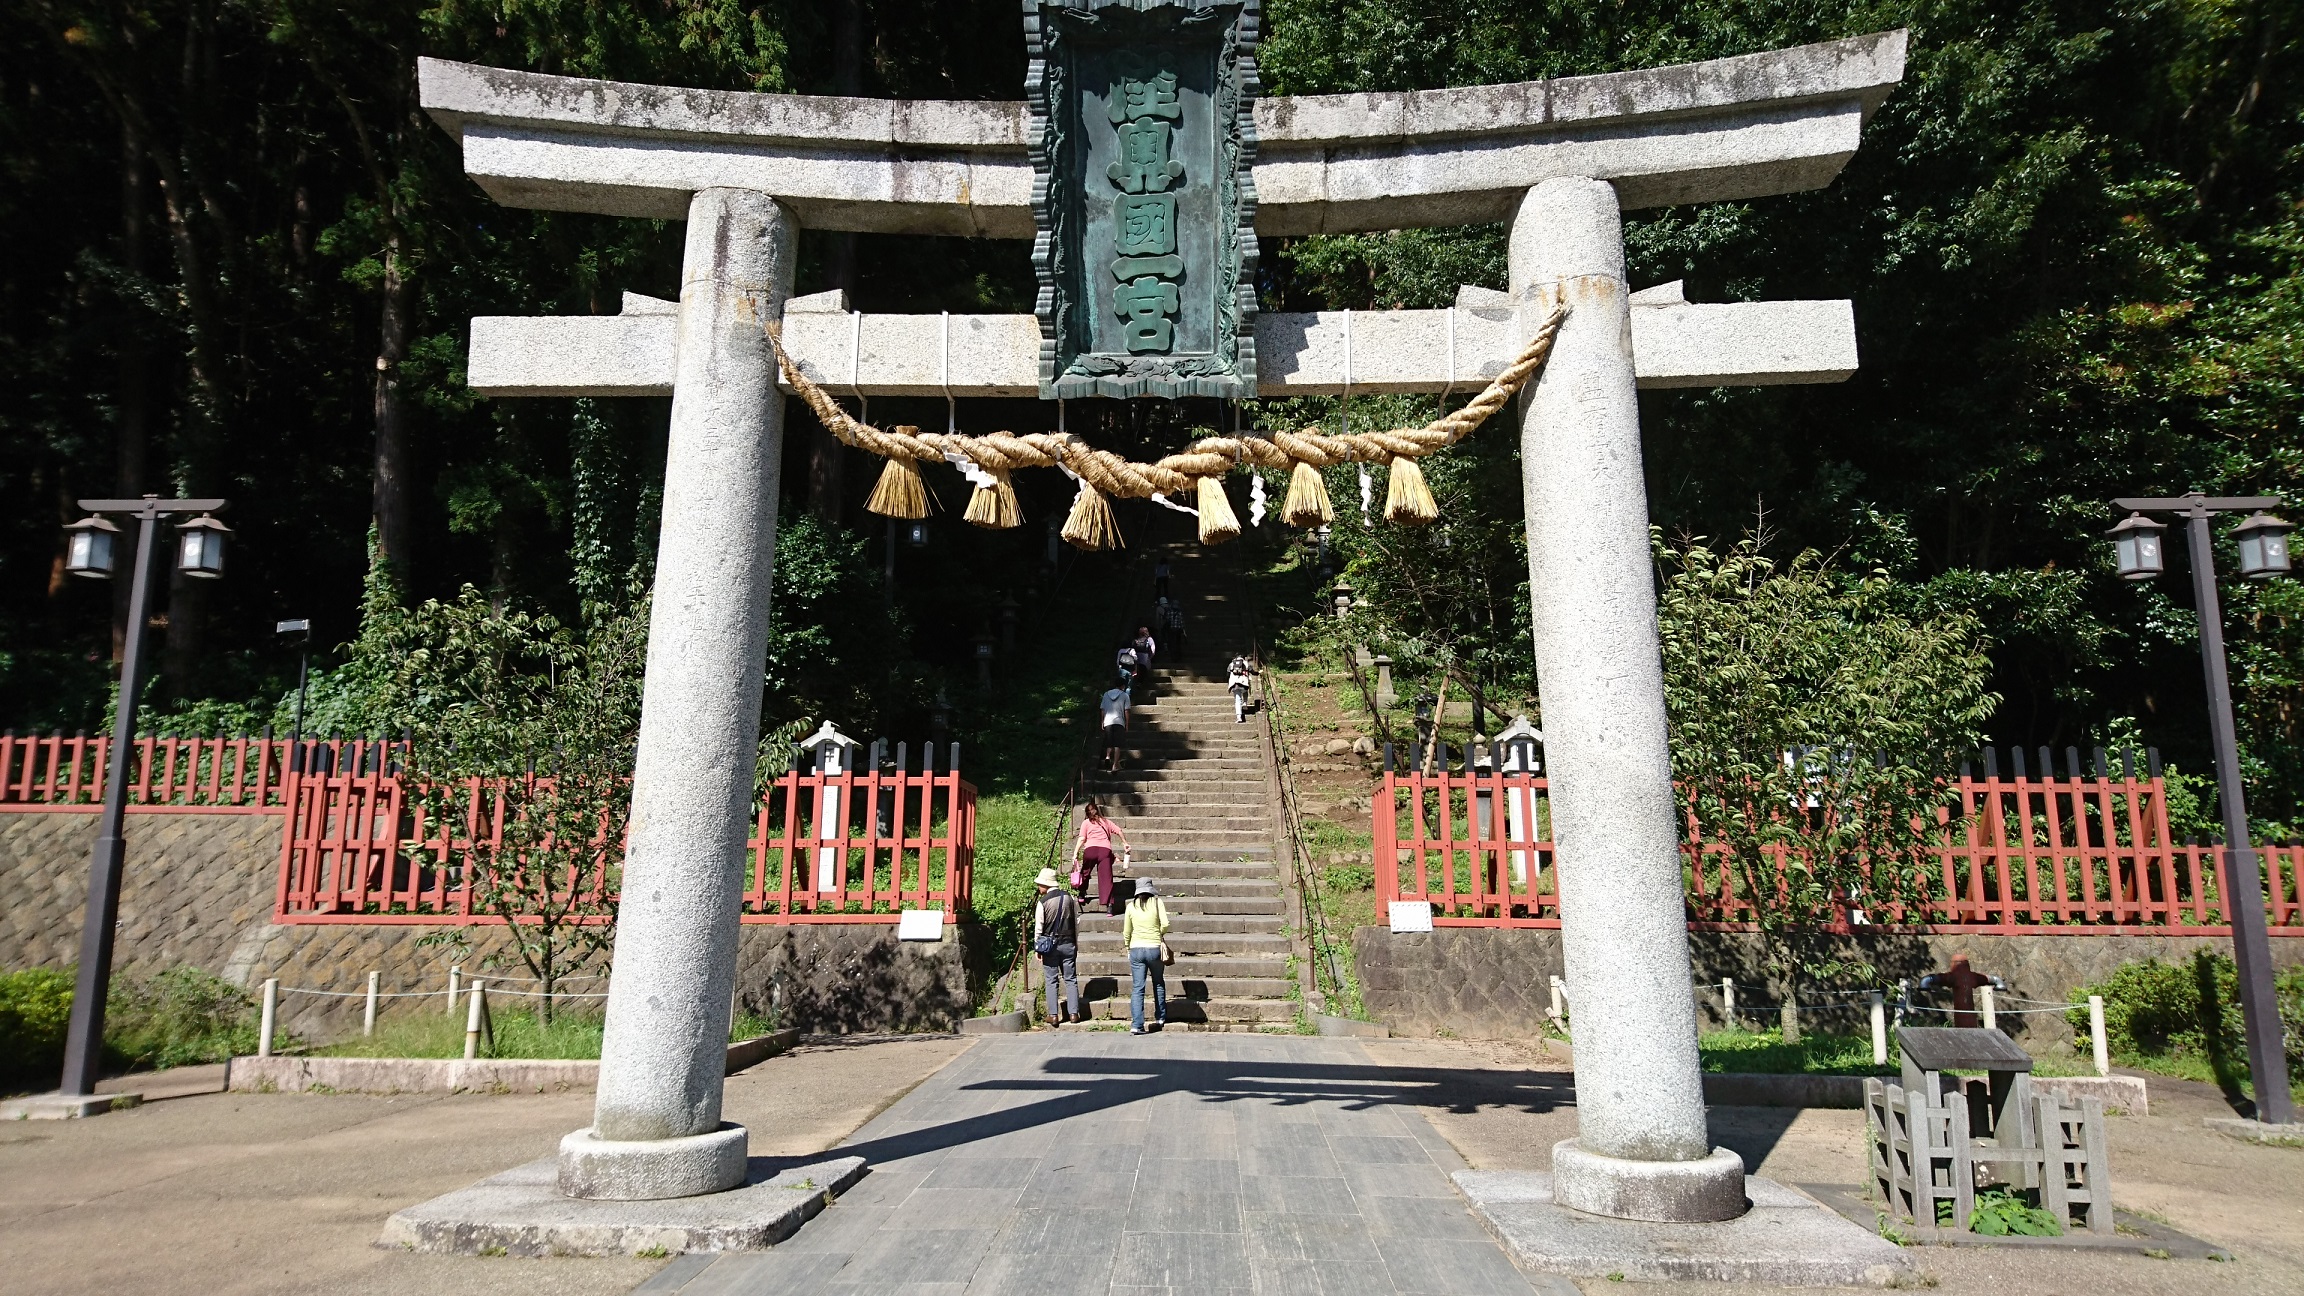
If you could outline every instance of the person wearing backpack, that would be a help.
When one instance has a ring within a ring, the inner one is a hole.
[[[1033,948],[1043,963],[1046,992],[1046,1019],[1053,1027],[1082,1020],[1077,975],[1077,958],[1079,902],[1064,886],[1053,868],[1042,869],[1036,880],[1039,896],[1034,915]],[[1059,982],[1064,992],[1064,1011],[1059,1012]]]
[[[1253,683],[1254,664],[1246,654],[1234,656],[1227,668],[1227,686],[1235,703],[1235,723],[1244,723],[1248,696]]]
[[[1138,682],[1144,687],[1148,697],[1157,655],[1157,644],[1150,627],[1139,627],[1131,646],[1135,653]]]
[[[1144,1007],[1146,981],[1150,979],[1154,998],[1154,1017],[1151,1030],[1164,1029],[1167,999],[1163,969],[1173,962],[1173,954],[1163,938],[1170,927],[1170,918],[1151,878],[1137,878],[1134,897],[1126,904],[1122,933],[1129,957],[1132,984],[1131,1035],[1146,1034]]]

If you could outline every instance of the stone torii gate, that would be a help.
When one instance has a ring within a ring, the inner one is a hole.
[[[1742,1162],[1710,1144],[1699,1079],[1637,415],[1638,388],[1841,381],[1857,367],[1853,315],[1848,301],[1687,304],[1674,283],[1633,293],[1625,280],[1623,210],[1783,194],[1829,184],[1857,149],[1863,123],[1902,78],[1906,35],[1899,31],[1685,66],[1444,91],[1264,99],[1255,103],[1254,230],[1264,236],[1511,221],[1508,290],[1464,289],[1451,310],[1260,315],[1252,338],[1259,395],[1471,391],[1498,372],[1557,302],[1571,309],[1521,415],[1536,662],[1544,691],[1567,975],[1574,986],[1579,1135],[1554,1149],[1555,1200],[1591,1214],[1660,1221],[1727,1220],[1746,1209]],[[772,559],[784,403],[763,324],[778,319],[801,371],[835,393],[1015,397],[1041,392],[1042,329],[1034,316],[853,314],[838,293],[788,300],[798,228],[1025,239],[1035,236],[1026,106],[731,93],[566,78],[423,60],[422,106],[461,142],[467,172],[505,205],[688,221],[679,301],[627,295],[619,316],[474,319],[469,374],[487,395],[672,395],[663,516],[626,870],[594,1124],[562,1143],[560,1189],[571,1196],[638,1200],[710,1193],[742,1182],[746,1133],[720,1120],[722,1041],[732,981]]]

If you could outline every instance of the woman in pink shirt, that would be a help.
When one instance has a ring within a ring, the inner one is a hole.
[[[1108,913],[1118,912],[1114,905],[1114,841],[1125,849],[1128,841],[1116,822],[1104,814],[1099,802],[1090,799],[1085,804],[1075,843],[1073,867],[1074,877],[1084,883],[1087,872],[1097,875],[1099,901]]]

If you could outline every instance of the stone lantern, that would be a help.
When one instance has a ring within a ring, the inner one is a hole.
[[[1533,776],[1541,773],[1541,746],[1545,736],[1522,714],[1492,739],[1490,749],[1500,773],[1508,777],[1516,775]],[[1533,828],[1537,821],[1533,788],[1523,786],[1506,788],[1506,840],[1513,842],[1533,842]],[[1509,861],[1515,889],[1526,888],[1531,872],[1531,852],[1524,848],[1509,851]]]
[[[799,745],[811,772],[825,778],[819,794],[819,806],[814,835],[821,841],[844,843],[847,834],[842,788],[833,777],[851,771],[859,744],[839,731],[828,719],[819,730]],[[840,882],[844,845],[819,845],[814,890],[821,892],[837,890]]]

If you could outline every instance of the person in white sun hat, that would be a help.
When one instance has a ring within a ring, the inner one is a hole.
[[[1079,902],[1051,867],[1042,869],[1035,882],[1039,894],[1034,913],[1033,948],[1043,964],[1046,989],[1046,1020],[1053,1026],[1082,1020],[1077,975],[1077,955]],[[1058,990],[1060,982],[1064,991],[1064,1012],[1059,1012]]]

